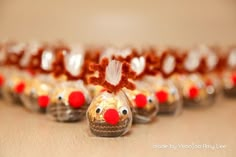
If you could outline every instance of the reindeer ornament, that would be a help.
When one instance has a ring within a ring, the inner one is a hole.
[[[224,94],[229,97],[236,97],[236,47],[233,47],[228,50],[228,56],[223,58],[225,60],[223,65],[228,68],[224,71],[223,76],[223,84]]]
[[[155,87],[155,96],[159,103],[159,113],[170,114],[172,114],[177,115],[181,113],[182,109],[182,96],[180,91],[175,83],[175,78],[178,77],[179,64],[180,62],[179,58],[176,52],[172,49],[167,48],[159,52],[161,52],[162,53],[160,57],[160,68],[161,76],[159,75],[153,80],[149,81],[152,82]]]
[[[180,84],[183,96],[184,105],[190,107],[196,106],[194,107],[201,106],[208,106],[210,105],[208,100],[209,96],[206,89],[206,85],[202,76],[199,72],[199,69],[201,69],[201,54],[200,54],[198,49],[191,49],[188,53],[184,53],[183,56],[183,63],[182,61],[184,71],[186,74],[179,80],[179,84]]]
[[[23,74],[19,72],[18,67],[20,61],[24,55],[24,51],[25,43],[16,43],[10,42],[12,43],[7,43],[5,50],[6,55],[5,60],[3,64],[5,66],[3,72],[4,74],[5,72],[5,77],[2,77],[2,83],[4,80],[4,84],[2,88],[2,94],[5,99],[12,104],[22,104],[22,102],[20,98],[20,96],[23,92],[25,87],[25,83],[23,79],[22,81],[23,75]],[[10,73],[8,72],[11,71]]]
[[[217,71],[217,66],[219,63],[219,58],[217,53],[220,51],[219,48],[215,47],[209,47],[205,45],[201,45],[197,50],[200,55],[201,55],[200,64],[198,71],[202,77],[201,77],[203,81],[205,84],[205,88],[207,95],[206,105],[207,104],[212,104],[214,103],[218,93],[219,93],[221,86],[219,74]]]
[[[127,93],[127,95],[131,102],[134,120],[135,123],[148,123],[153,121],[156,117],[159,107],[155,94],[153,86],[147,81],[147,75],[155,75],[156,73],[158,62],[157,58],[151,53],[137,54],[133,53],[133,57],[131,58],[130,56],[130,60],[131,68],[136,74],[136,77],[133,83],[136,85],[136,89],[132,90],[127,89],[123,90]]]
[[[52,66],[53,64],[56,60],[56,54],[59,53],[54,50],[57,48],[39,44],[37,45],[31,45],[27,51],[27,55],[21,65],[21,68],[25,69],[26,71],[30,72],[31,76],[32,77],[27,77],[25,82],[26,82],[24,91],[21,96],[21,99],[25,107],[31,111],[36,112],[45,113],[46,109],[50,102],[50,94],[52,90],[55,86],[57,81],[52,77]]]
[[[55,84],[54,84],[47,78],[40,76],[38,76],[37,79],[32,79],[28,81],[27,82],[24,92],[21,96],[22,101],[25,107],[31,111],[45,113],[46,109],[49,104],[50,100],[50,98],[49,96],[51,92],[53,87],[55,87]]]
[[[87,65],[85,58],[86,55],[83,49],[79,45],[71,47],[69,52],[64,55],[62,54],[58,57],[57,62],[54,66],[54,75],[56,78],[63,75],[67,78],[65,80],[60,82],[60,83],[52,92],[50,96],[50,103],[47,109],[47,114],[51,116],[55,120],[59,122],[71,122],[78,121],[84,118],[88,107],[91,101],[91,97],[89,92],[86,88],[84,84],[86,80]]]
[[[129,78],[135,78],[135,73],[131,71],[130,67],[128,63],[115,60],[108,61],[108,58],[103,58],[100,64],[91,64],[90,69],[95,72],[95,71],[99,72],[98,77],[91,77],[89,81],[95,85],[99,85],[103,86],[106,90],[101,93],[94,98],[91,103],[87,111],[87,118],[90,130],[94,135],[104,137],[116,137],[121,136],[125,134],[129,131],[132,124],[132,112],[130,107],[131,103],[122,88],[126,87],[127,88],[132,90],[136,87],[133,83],[129,82]]]

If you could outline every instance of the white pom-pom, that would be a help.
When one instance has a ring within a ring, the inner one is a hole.
[[[112,62],[111,60],[106,68],[105,79],[105,80],[111,84],[115,86],[115,85],[119,84],[120,80],[121,80],[122,72],[122,63],[118,61],[114,60],[112,60]]]
[[[138,58],[136,57],[132,59],[131,62],[131,69],[136,72],[137,75],[141,74],[145,69],[146,62],[144,57],[140,57]]]

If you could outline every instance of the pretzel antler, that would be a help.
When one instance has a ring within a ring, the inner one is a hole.
[[[112,93],[116,93],[122,89],[124,87],[125,87],[132,90],[135,89],[135,85],[129,81],[129,78],[135,79],[135,72],[132,71],[129,64],[126,62],[120,62],[116,60],[112,60],[109,64],[109,62],[107,58],[103,58],[100,64],[91,64],[90,66],[90,70],[96,72],[94,71],[98,71],[99,72],[98,77],[91,77],[89,78],[89,82],[95,85],[100,85],[104,87],[108,92]],[[113,73],[117,76],[115,76],[110,73],[109,72],[108,68],[113,68],[112,65],[118,65],[118,67],[121,66],[120,68],[122,69],[118,70],[118,73]],[[115,83],[109,79],[106,79],[110,76],[114,78],[114,77],[119,79],[117,83]],[[120,76],[120,78],[117,77]]]

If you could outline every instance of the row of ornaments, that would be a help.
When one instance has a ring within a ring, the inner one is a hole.
[[[158,114],[165,114],[178,115],[181,113],[183,106],[190,107],[198,107],[211,106],[221,92],[230,97],[236,97],[236,51],[233,47],[225,49],[215,47],[199,46],[188,50],[166,47],[168,48],[150,48],[137,49],[130,47],[123,48],[105,47],[84,47],[80,45],[71,45],[59,42],[55,43],[25,43],[8,42],[0,44],[0,96],[11,104],[21,104],[33,112],[46,113],[55,120],[59,122],[71,122],[78,121],[86,117],[91,131],[95,136],[116,137],[126,134],[130,130],[132,123],[148,123],[154,120]]]

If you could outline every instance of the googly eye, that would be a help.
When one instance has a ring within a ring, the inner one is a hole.
[[[124,106],[119,109],[120,113],[124,114],[122,115],[127,115],[128,113],[128,108]]]
[[[59,94],[57,98],[57,99],[61,101],[62,99],[63,101],[63,95],[61,94]]]
[[[153,103],[154,99],[154,98],[150,96],[150,97],[147,98],[147,99],[149,103]]]
[[[100,106],[99,105],[96,109],[96,113],[99,114],[102,112],[103,108]]]

